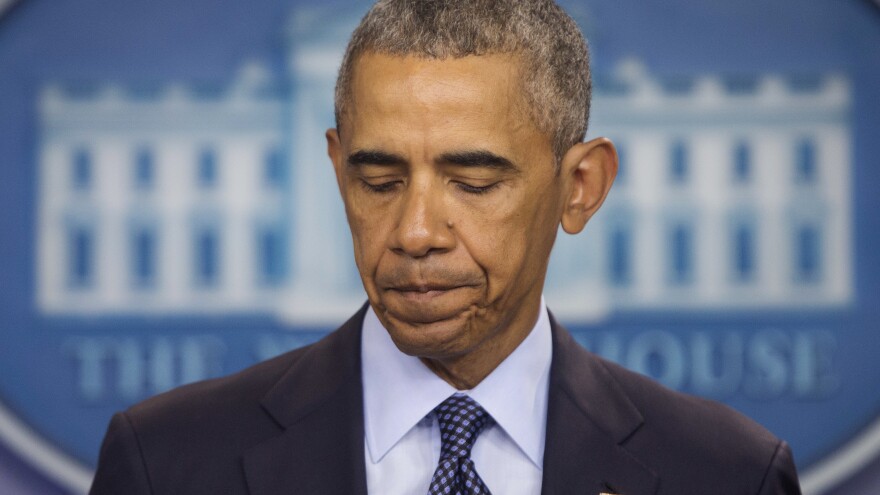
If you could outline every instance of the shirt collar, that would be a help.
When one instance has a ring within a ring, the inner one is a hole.
[[[366,443],[373,463],[379,462],[409,431],[441,402],[458,391],[427,368],[418,358],[404,354],[398,350],[373,310],[369,308],[364,320],[362,339],[362,356]],[[465,392],[479,402],[513,441],[539,469],[543,466],[550,365],[552,356],[552,340],[548,314],[542,297],[537,323],[528,336],[495,370],[473,389]]]

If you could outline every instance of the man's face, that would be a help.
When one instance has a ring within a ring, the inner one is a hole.
[[[397,346],[405,353],[432,360],[453,359],[476,352],[486,354],[511,352],[536,321],[548,259],[562,214],[564,180],[557,175],[549,136],[537,129],[529,118],[521,90],[516,57],[498,55],[439,60],[366,54],[357,62],[352,85],[352,100],[338,132],[328,130],[328,144],[353,237],[356,262],[371,304]]]

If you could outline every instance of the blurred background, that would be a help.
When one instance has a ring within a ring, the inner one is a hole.
[[[84,493],[88,489],[102,437],[112,412],[180,384],[225,374],[318,339],[346,319],[366,300],[351,256],[350,239],[322,136],[332,124],[332,86],[347,37],[369,5],[364,1],[230,0],[0,0],[0,494]],[[880,215],[880,4],[872,0],[613,0],[563,0],[592,43],[595,95],[589,137],[605,135],[619,144],[621,174],[603,210],[579,237],[559,235],[546,291],[547,303],[587,348],[680,390],[719,400],[751,416],[792,445],[806,494],[880,494]]]

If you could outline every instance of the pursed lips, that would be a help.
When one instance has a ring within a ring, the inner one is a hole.
[[[474,290],[479,290],[480,285],[464,279],[458,280],[448,278],[443,280],[428,282],[414,282],[410,280],[395,281],[382,288],[385,309],[394,319],[413,325],[432,324],[458,318],[476,303]]]
[[[449,293],[455,290],[472,287],[471,285],[450,284],[440,283],[426,283],[424,284],[411,284],[389,287],[384,290],[388,291],[392,291],[409,300],[416,302],[424,302]]]

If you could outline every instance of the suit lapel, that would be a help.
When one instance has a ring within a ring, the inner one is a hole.
[[[315,345],[299,358],[262,401],[263,407],[283,430],[280,434],[248,450],[244,458],[244,467],[249,488],[253,495],[265,495],[283,493],[366,494],[363,414],[360,347],[361,328],[366,305],[360,311],[338,330]]]
[[[622,445],[630,436],[634,435],[643,423],[643,417],[600,361],[577,344],[570,334],[550,316],[553,335],[553,357],[551,370],[542,494],[546,495],[576,493],[580,494],[617,493],[624,495],[649,495],[657,493],[658,477]]]

